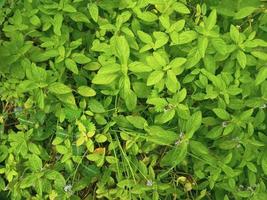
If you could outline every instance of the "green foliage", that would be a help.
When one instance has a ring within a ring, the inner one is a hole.
[[[267,7],[266,0],[106,0],[0,0],[0,92],[1,96],[0,117],[0,199],[72,200],[87,199],[142,199],[146,200],[172,199],[267,200],[267,130],[266,126],[267,90]]]

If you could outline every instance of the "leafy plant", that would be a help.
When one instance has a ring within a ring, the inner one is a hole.
[[[202,1],[188,0],[53,0],[1,0],[0,5],[0,88],[1,100],[0,111],[0,199],[51,199],[126,199],[217,199],[221,200],[236,199],[266,200],[267,196],[266,184],[267,166],[266,106],[267,102],[267,6],[265,0],[206,0]]]

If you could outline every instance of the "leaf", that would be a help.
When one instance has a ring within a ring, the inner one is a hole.
[[[191,138],[196,131],[200,128],[202,121],[202,113],[199,111],[196,112],[190,117],[186,123],[186,138],[189,139]]]
[[[69,4],[65,4],[63,8],[63,11],[71,13],[77,12],[76,8]]]
[[[167,72],[167,76],[165,84],[166,84],[166,86],[170,92],[175,93],[180,87],[180,85],[177,79],[175,74],[174,74],[172,70],[168,70]]]
[[[151,86],[156,84],[157,83],[163,78],[164,74],[164,72],[160,70],[155,70],[157,71],[153,71],[149,76],[147,80],[147,86]]]
[[[179,2],[175,2],[172,6],[175,11],[182,14],[190,14],[190,11],[184,4]]]
[[[157,52],[153,52],[153,56],[157,65],[162,67],[166,65],[167,63],[166,59],[159,53]],[[151,65],[150,62],[149,64]]]
[[[7,157],[9,153],[8,154],[8,150],[7,146],[1,144],[0,147],[0,162],[3,162]]]
[[[209,31],[213,29],[212,28],[216,25],[217,17],[217,13],[215,9],[213,10],[212,10],[206,21],[205,25],[207,30]]]
[[[267,68],[266,67],[262,67],[259,71],[256,77],[255,84],[258,85],[260,84],[267,79]]]
[[[73,21],[78,22],[90,23],[90,22],[87,16],[84,14],[80,12],[74,12],[76,13],[71,13],[70,16]]]
[[[154,38],[156,38],[156,41],[154,45],[154,49],[157,49],[163,46],[167,43],[168,43],[169,38],[168,35],[162,32],[153,32]]]
[[[135,61],[137,62],[133,62],[128,65],[130,66],[128,66],[130,71],[137,73],[149,72],[152,71],[152,68],[145,64],[141,62]]]
[[[118,74],[110,73],[112,74],[100,74],[102,73],[95,75],[92,81],[92,83],[102,85],[107,85],[112,83],[118,76]]]
[[[32,171],[37,172],[35,171],[40,171],[42,168],[42,160],[37,155],[33,154],[34,155],[30,155],[28,159],[28,165],[31,169]]]
[[[245,7],[241,8],[236,14],[235,12],[234,19],[241,19],[246,17],[252,14],[256,9],[257,8],[251,7]]]
[[[177,145],[172,149],[166,153],[160,162],[160,166],[163,167],[169,166],[170,167],[174,167],[181,163],[185,158],[187,154],[187,143],[185,142],[183,142],[179,145]]]
[[[54,29],[53,29],[55,34],[59,36],[61,36],[61,30],[63,19],[63,18],[62,14],[58,13],[54,16]]]
[[[147,44],[149,44],[153,43],[152,37],[148,34],[142,31],[138,30],[137,33],[137,34],[141,41]]]
[[[205,56],[206,50],[208,46],[208,38],[206,37],[200,37],[198,41],[198,49],[201,56],[203,59]]]
[[[185,44],[191,42],[197,38],[197,33],[194,31],[185,31],[183,32],[182,32],[176,36],[171,38],[173,39],[172,40],[174,44],[178,45]]]
[[[177,57],[171,61],[168,66],[169,67],[170,67],[175,75],[177,75],[181,73],[183,69],[182,65],[183,66],[186,63],[187,59],[182,57]]]
[[[91,97],[96,95],[96,94],[95,90],[87,86],[80,86],[77,90],[77,92],[81,95],[85,97]]]
[[[203,155],[207,155],[209,154],[209,150],[208,149],[205,145],[198,141],[192,140],[190,140],[190,148],[193,154],[201,156]]]
[[[106,111],[102,104],[98,101],[94,99],[90,99],[88,103],[88,106],[90,110],[94,113],[102,113],[106,112]]]
[[[38,50],[37,52],[37,50],[32,52],[32,54],[30,56],[31,61],[36,62],[43,62],[55,57],[57,57],[59,54],[58,50],[51,49],[51,50],[42,51]]]
[[[126,95],[125,98],[125,102],[128,109],[130,111],[134,110],[137,104],[137,97],[135,93],[131,90],[127,90],[129,91],[124,95]]]
[[[162,26],[166,29],[169,29],[170,25],[170,20],[168,15],[162,15],[159,17],[159,21],[160,21]]]
[[[37,90],[36,95],[36,99],[38,100],[36,100],[38,105],[40,109],[44,109],[45,104],[44,101],[44,94],[42,90],[40,89],[41,90]]]
[[[233,41],[238,44],[239,42],[240,35],[238,29],[233,25],[231,25],[230,28],[230,36]]]
[[[237,60],[240,66],[244,69],[246,67],[247,59],[246,55],[243,51],[239,50],[237,53]]]
[[[88,5],[90,6],[88,7],[90,15],[91,15],[92,19],[96,22],[98,21],[98,14],[99,16],[98,6],[94,3]]]
[[[41,21],[39,17],[35,15],[31,17],[30,20],[31,24],[33,24],[35,26],[40,26],[41,25]]]
[[[49,85],[48,90],[53,93],[58,94],[65,94],[70,93],[72,92],[71,88],[63,84],[64,83],[54,82],[56,83],[51,83],[53,84]]]
[[[138,14],[138,18],[139,18],[146,22],[153,22],[157,20],[158,19],[157,15],[153,13],[148,11],[143,11],[145,12],[140,12],[140,14]]]
[[[92,60],[83,54],[81,53],[73,53],[72,56],[72,60],[79,64],[85,64],[90,62]]]
[[[183,29],[185,25],[185,21],[186,20],[182,19],[180,20],[179,20],[171,25],[171,27],[165,32],[170,33],[174,31],[179,32],[182,30],[183,30]]]
[[[215,50],[219,53],[223,55],[227,54],[227,46],[224,40],[220,38],[213,38],[212,37],[211,42]]]
[[[57,96],[61,101],[65,103],[76,107],[76,104],[75,99],[72,93],[67,93],[65,94],[58,94]]]
[[[68,148],[62,145],[56,145],[56,149],[58,153],[63,154],[69,153],[68,152]]]
[[[259,51],[252,51],[251,54],[255,57],[261,60],[266,61],[267,61],[267,53],[266,53]]]
[[[261,162],[261,164],[264,174],[267,175],[267,157],[266,150],[262,157]]]
[[[219,108],[214,108],[213,111],[220,119],[226,120],[230,120],[230,115],[226,110]]]
[[[130,51],[128,43],[124,36],[117,36],[119,37],[115,37],[115,50],[118,57],[121,63],[122,64],[123,64],[127,65],[130,53]]]
[[[126,118],[129,122],[130,123],[136,128],[140,129],[144,129],[145,126],[147,126],[147,122],[143,117],[139,116],[127,116]]]
[[[174,132],[172,131],[164,130],[162,127],[158,126],[150,126],[146,128],[146,132],[148,132],[147,140],[156,144],[163,145],[167,145],[174,144],[174,142],[178,139],[178,135]]]
[[[160,114],[155,117],[155,123],[158,124],[163,124],[171,120],[172,120],[175,115],[175,110],[173,109],[165,111],[164,112]]]
[[[20,188],[24,189],[35,185],[35,183],[38,178],[39,177],[34,174],[29,174],[29,175],[22,179],[22,181],[20,183]]]
[[[68,58],[65,60],[65,62],[66,68],[73,72],[74,74],[78,74],[79,72],[79,71],[76,64],[72,59]]]

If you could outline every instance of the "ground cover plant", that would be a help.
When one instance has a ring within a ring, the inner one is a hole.
[[[188,199],[227,200],[267,200],[267,134],[266,130],[267,78],[267,0],[69,0],[0,0],[0,7],[0,158],[0,199],[64,200],[95,199],[127,200],[131,199],[158,200]]]

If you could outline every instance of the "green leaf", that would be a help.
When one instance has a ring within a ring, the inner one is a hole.
[[[244,69],[246,67],[247,59],[246,55],[243,51],[239,50],[238,49],[237,56],[237,60],[240,66]]]
[[[68,58],[65,60],[65,64],[66,68],[73,72],[74,74],[78,74],[79,72],[79,71],[75,62],[73,62],[75,61],[69,58]]]
[[[84,14],[80,12],[74,12],[76,13],[71,13],[70,16],[73,21],[78,22],[90,23],[90,22],[87,16]]]
[[[40,89],[41,90],[37,90],[36,95],[36,99],[38,100],[36,100],[38,105],[40,109],[44,109],[45,104],[44,101],[45,100],[43,91]]]
[[[267,79],[267,68],[266,67],[262,67],[259,71],[256,77],[255,84],[258,85],[260,84]]]
[[[107,139],[108,138],[104,135],[102,134],[98,134],[95,136],[96,142],[100,143],[104,143]]]
[[[42,168],[42,161],[39,157],[39,156],[32,154],[34,155],[30,155],[28,159],[28,165],[32,171],[37,172],[35,171],[40,171]]]
[[[130,66],[128,66],[130,71],[137,73],[149,72],[152,71],[152,68],[149,66],[141,62],[135,61],[137,62],[133,62],[128,65]]]
[[[234,19],[241,19],[246,17],[252,14],[256,9],[257,8],[251,7],[245,7],[241,8],[236,14],[235,12]]]
[[[72,60],[79,64],[85,64],[90,62],[92,60],[83,54],[79,53],[73,53],[72,56]]]
[[[212,37],[211,42],[215,50],[219,53],[223,55],[227,54],[227,46],[224,40],[220,38],[213,38]]]
[[[201,156],[202,155],[208,155],[209,153],[209,151],[207,147],[202,143],[198,141],[192,140],[190,140],[190,148],[193,154]]]
[[[88,106],[91,111],[95,113],[102,113],[106,112],[106,111],[102,104],[98,101],[94,99],[90,99],[88,103]]]
[[[61,36],[61,30],[63,19],[63,18],[62,14],[58,13],[54,16],[54,29],[53,29],[55,34],[59,36]]]
[[[166,81],[165,82],[166,86],[170,92],[175,93],[180,87],[180,85],[177,79],[175,74],[174,74],[172,70],[168,70],[167,73]]]
[[[76,8],[69,4],[65,4],[63,8],[63,11],[71,13],[77,12]]]
[[[41,21],[39,17],[35,15],[31,17],[30,20],[31,24],[33,24],[35,26],[40,26],[41,25]]]
[[[35,185],[35,183],[38,178],[39,177],[34,174],[29,174],[29,175],[22,179],[22,181],[20,183],[20,188],[24,189]]]
[[[129,122],[130,123],[135,127],[139,129],[144,129],[145,126],[147,126],[147,122],[143,117],[139,116],[127,116],[126,118]]]
[[[200,128],[202,121],[202,113],[199,111],[198,111],[194,113],[188,120],[186,124],[186,138],[189,139],[191,138],[196,131]]]
[[[252,51],[251,54],[255,57],[261,60],[266,61],[267,61],[267,53],[266,53],[259,51]]]
[[[53,93],[58,94],[63,94],[70,93],[72,92],[71,88],[63,84],[64,83],[54,82],[56,83],[51,83],[53,84],[49,85],[48,90]]]
[[[201,56],[203,59],[205,56],[206,50],[208,46],[208,38],[206,37],[200,37],[198,41],[198,49]]]
[[[159,17],[159,22],[160,20],[161,24],[166,30],[169,29],[169,28],[171,24],[170,25],[170,20],[168,15],[162,15]]]
[[[182,57],[177,57],[171,61],[168,66],[169,67],[170,67],[175,75],[176,75],[180,74],[183,70],[183,67],[182,66],[186,63],[187,59]]]
[[[57,96],[60,100],[61,101],[69,105],[76,106],[76,105],[75,99],[72,93],[68,93],[64,94],[58,94]]]
[[[147,127],[146,130],[149,134],[147,137],[147,140],[154,143],[161,145],[167,145],[174,144],[177,139],[178,139],[178,135],[174,132],[172,131],[164,130],[162,127],[158,126],[149,126],[151,127]]]
[[[118,74],[110,73],[112,74],[100,74],[102,73],[98,74],[95,76],[94,77],[92,81],[92,83],[102,85],[107,85],[112,83],[118,76]]]
[[[98,17],[99,13],[98,6],[94,3],[87,5],[90,7],[88,7],[90,15],[91,15],[92,19],[96,22],[98,21]]]
[[[186,20],[183,19],[179,20],[171,25],[171,27],[165,32],[169,33],[174,32],[172,31],[179,32],[182,30],[183,30],[183,29],[185,25],[185,21]]]
[[[164,74],[164,72],[160,70],[155,70],[157,71],[153,71],[149,76],[147,80],[147,86],[151,86],[156,84],[157,83],[163,78]]]
[[[181,163],[185,158],[187,154],[187,146],[188,146],[186,142],[182,142],[181,144],[177,145],[172,149],[166,153],[160,162],[160,166],[164,167],[168,166],[170,167],[174,167]]]
[[[0,145],[0,162],[2,162],[7,158],[8,154],[8,150],[7,146],[3,145]]]
[[[125,102],[127,107],[129,111],[131,111],[135,109],[137,104],[137,97],[135,93],[131,90],[128,90],[125,95]]]
[[[266,150],[262,157],[261,164],[264,174],[267,175],[267,157]]]
[[[208,31],[212,30],[212,28],[216,25],[217,17],[217,13],[215,9],[213,10],[212,10],[206,21],[205,26]]]
[[[154,46],[154,49],[157,49],[163,46],[167,43],[168,43],[169,39],[168,35],[162,32],[153,32],[154,39],[155,37],[156,39]]]
[[[143,11],[145,12],[140,12],[140,14],[138,14],[138,18],[139,18],[146,22],[153,22],[157,20],[158,19],[157,15],[153,13],[148,11]]]
[[[230,120],[230,115],[226,110],[219,108],[214,108],[213,111],[220,119],[226,120]]]
[[[190,11],[183,3],[179,2],[175,2],[172,6],[173,9],[177,12],[183,14],[190,14]]]
[[[172,120],[175,115],[175,110],[171,109],[171,110],[164,111],[164,112],[160,114],[155,117],[155,123],[158,124],[163,124],[171,120]]]
[[[171,35],[173,43],[177,45],[179,45],[189,43],[196,39],[197,37],[197,33],[194,31],[186,31],[182,32],[176,36],[172,37]]]
[[[30,56],[31,61],[36,62],[43,62],[58,56],[59,54],[58,50],[50,49],[52,50],[41,51],[39,50],[33,51],[31,55]]]
[[[137,33],[137,34],[141,41],[147,44],[149,44],[153,43],[152,37],[148,34],[142,31],[138,30]]]
[[[77,90],[77,92],[81,95],[85,97],[91,97],[96,95],[96,94],[95,90],[87,86],[80,86]]]
[[[238,38],[240,38],[240,34],[238,29],[233,25],[231,25],[230,28],[230,36],[233,41],[238,44],[240,39]]]
[[[119,37],[115,37],[115,50],[118,57],[121,63],[122,64],[123,64],[127,65],[130,53],[130,51],[128,43],[124,36],[117,36]]]

